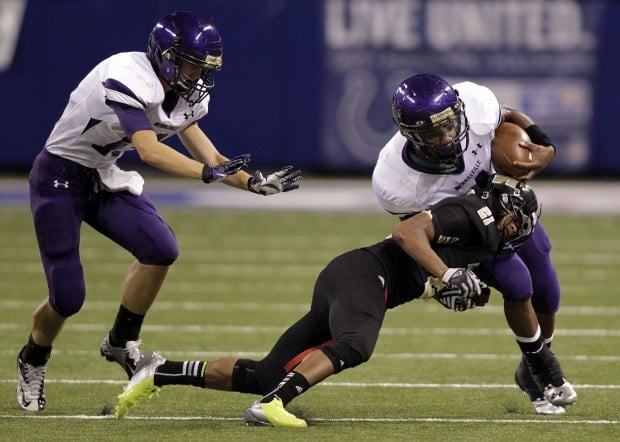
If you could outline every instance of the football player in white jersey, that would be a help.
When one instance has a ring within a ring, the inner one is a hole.
[[[390,213],[405,218],[423,210],[445,197],[461,195],[476,182],[495,172],[491,159],[491,142],[496,128],[504,121],[515,123],[526,130],[532,142],[521,144],[533,154],[531,161],[514,165],[530,170],[522,179],[530,179],[547,166],[554,156],[555,148],[546,134],[525,113],[500,105],[492,90],[469,81],[450,85],[442,77],[419,73],[408,78],[399,85],[393,96],[392,109],[393,119],[399,130],[382,149],[373,172],[372,185],[379,204]],[[550,345],[553,338],[555,314],[559,308],[560,290],[558,278],[549,256],[551,243],[542,225],[538,224],[530,238],[522,244],[512,243],[512,251],[502,251],[483,263],[477,271],[479,277],[503,293],[506,318],[522,349],[522,343],[537,340]],[[563,414],[565,410],[548,402],[543,394],[545,387],[536,383],[524,355],[515,373],[515,381],[528,395],[537,414]]]
[[[42,151],[36,158],[29,176],[31,207],[42,261],[49,289],[48,297],[34,311],[31,333],[17,360],[18,370],[17,401],[24,410],[39,411],[45,409],[44,377],[53,343],[67,318],[77,313],[84,303],[86,292],[83,271],[79,256],[80,226],[85,222],[133,254],[135,258],[123,285],[119,310],[112,328],[103,341],[100,350],[105,359],[119,363],[131,378],[140,354],[140,331],[144,317],[163,283],[169,267],[178,257],[178,247],[173,233],[143,190],[144,180],[136,171],[122,171],[116,164],[125,151],[135,149],[143,162],[165,172],[210,183],[217,181],[264,196],[296,189],[301,181],[301,172],[289,166],[265,177],[258,171],[251,175],[242,170],[249,162],[250,154],[229,159],[219,152],[197,123],[207,112],[214,81],[211,73],[222,68],[223,43],[215,24],[192,13],[179,11],[168,14],[157,23],[150,34],[146,52],[127,52],[114,55],[102,61],[90,71],[71,94],[65,110],[53,129]],[[161,142],[177,134],[191,158]]]

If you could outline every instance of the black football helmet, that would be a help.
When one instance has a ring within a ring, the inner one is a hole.
[[[530,186],[521,180],[498,174],[490,177],[484,185],[475,187],[475,193],[488,205],[497,223],[507,214],[511,216],[517,227],[516,233],[510,236],[505,232],[499,232],[502,239],[501,249],[508,252],[517,250],[531,235],[541,213],[541,209],[534,192]]]

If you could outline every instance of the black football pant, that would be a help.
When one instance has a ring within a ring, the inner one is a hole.
[[[357,249],[340,255],[330,262],[319,275],[315,284],[310,311],[283,333],[267,356],[261,361],[240,360],[233,376],[233,390],[264,395],[274,389],[288,371],[294,368],[308,351],[317,348],[325,353],[332,362],[336,373],[363,363],[369,359],[375,347],[385,314],[385,290],[383,282],[385,276],[381,264],[367,251]]]

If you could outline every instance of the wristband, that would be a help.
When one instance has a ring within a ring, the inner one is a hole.
[[[526,128],[525,130],[528,135],[533,143],[545,146],[551,146],[555,151],[556,149],[547,134],[543,132],[541,128],[538,125],[534,124]]]
[[[202,181],[205,183],[210,183],[212,179],[211,174],[211,168],[209,165],[205,164],[204,165],[202,171]]]
[[[252,176],[250,176],[247,181],[246,188],[247,186],[247,190],[249,190],[251,192],[256,193],[252,187],[251,185],[254,177]]]

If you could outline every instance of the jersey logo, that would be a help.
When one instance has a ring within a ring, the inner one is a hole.
[[[471,170],[465,178],[455,186],[454,190],[459,190],[461,189],[478,174],[478,172],[482,165],[482,163],[480,160],[476,160],[476,161]]]
[[[58,188],[62,186],[63,188],[68,189],[69,187],[69,183],[68,181],[60,182],[58,180],[54,180],[53,184],[54,188]]]
[[[461,238],[448,236],[440,235],[439,236],[436,241],[437,244],[448,244],[458,242],[460,239]]]

